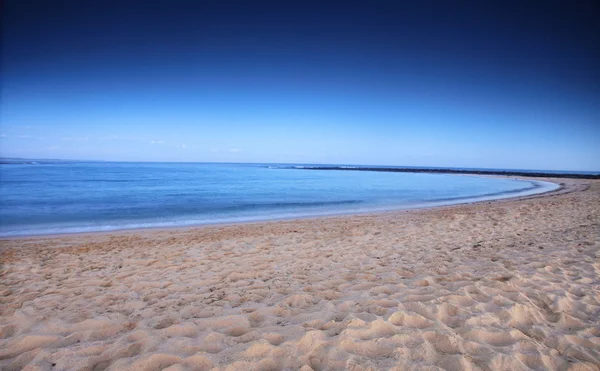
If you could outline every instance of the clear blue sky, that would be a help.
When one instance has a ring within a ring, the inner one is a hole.
[[[381,3],[377,5],[343,6],[285,2],[266,3],[154,2],[109,1],[92,3],[77,1],[7,1],[3,13],[3,45],[0,138],[0,156],[11,157],[141,161],[200,161],[328,163],[577,170],[600,170],[600,18],[597,3],[589,2],[483,6],[464,3],[442,6],[442,2],[421,2],[421,6]]]

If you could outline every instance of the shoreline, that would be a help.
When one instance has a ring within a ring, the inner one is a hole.
[[[106,230],[47,233],[7,236],[0,236],[0,242],[3,241],[38,238],[47,238],[77,235],[86,235],[132,233],[139,231],[166,230],[184,230],[200,228],[216,227],[220,227],[232,225],[246,225],[310,219],[331,218],[373,215],[385,213],[398,213],[402,212],[424,210],[462,205],[511,200],[523,199],[531,197],[544,197],[560,191],[564,188],[564,178],[556,179],[546,177],[530,179],[526,179],[514,178],[508,175],[472,174],[451,174],[457,176],[472,176],[494,178],[509,178],[526,182],[537,181],[557,184],[558,188],[532,194],[510,196],[502,197],[508,194],[515,193],[523,193],[529,190],[510,191],[495,195],[495,199],[493,194],[491,199],[486,199],[486,195],[471,197],[464,200],[458,199],[446,201],[435,201],[423,206],[412,206],[385,208],[376,210],[354,211],[347,211],[299,216],[287,216],[252,220],[232,221],[183,225],[138,227],[128,228],[118,228]],[[574,181],[575,178],[568,178]]]
[[[69,235],[0,241],[2,263],[0,269],[0,369],[113,370],[165,369],[180,370],[379,369],[532,369],[598,370],[600,358],[600,180],[565,180],[561,190],[525,197],[396,212],[218,226]]]

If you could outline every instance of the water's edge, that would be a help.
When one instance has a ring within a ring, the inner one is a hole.
[[[214,225],[226,225],[314,218],[327,217],[360,215],[407,210],[425,209],[446,206],[508,199],[542,195],[548,193],[559,191],[562,187],[560,184],[548,181],[515,178],[513,179],[528,182],[530,186],[519,189],[470,197],[460,197],[436,200],[429,202],[399,205],[391,205],[383,207],[366,207],[361,209],[347,210],[329,210],[321,212],[308,212],[282,213],[270,216],[264,215],[252,217],[232,217],[217,219],[204,219],[151,223],[137,223],[99,226],[63,228],[59,231],[53,230],[20,231],[8,234],[0,234],[0,239],[16,239],[32,237],[54,236],[97,233],[106,233],[120,231],[127,231],[161,229],[169,229],[195,227]],[[482,175],[468,175],[479,177],[491,177],[504,178],[504,176]],[[453,176],[465,176],[459,174]]]

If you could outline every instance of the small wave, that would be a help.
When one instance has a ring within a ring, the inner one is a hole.
[[[361,203],[364,201],[358,200],[340,200],[338,201],[324,201],[302,202],[282,202],[260,203],[255,203],[241,204],[233,206],[216,208],[210,211],[240,211],[264,209],[274,209],[299,208],[312,207],[310,208],[331,206],[348,205]]]

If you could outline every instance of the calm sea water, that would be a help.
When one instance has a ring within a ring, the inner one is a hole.
[[[50,163],[46,164],[20,164],[0,165],[0,236],[9,236],[97,231],[149,227],[161,227],[313,216],[431,206],[536,193],[558,188],[555,184],[542,182],[454,175],[340,171],[317,171],[285,168],[275,165],[168,163]]]

